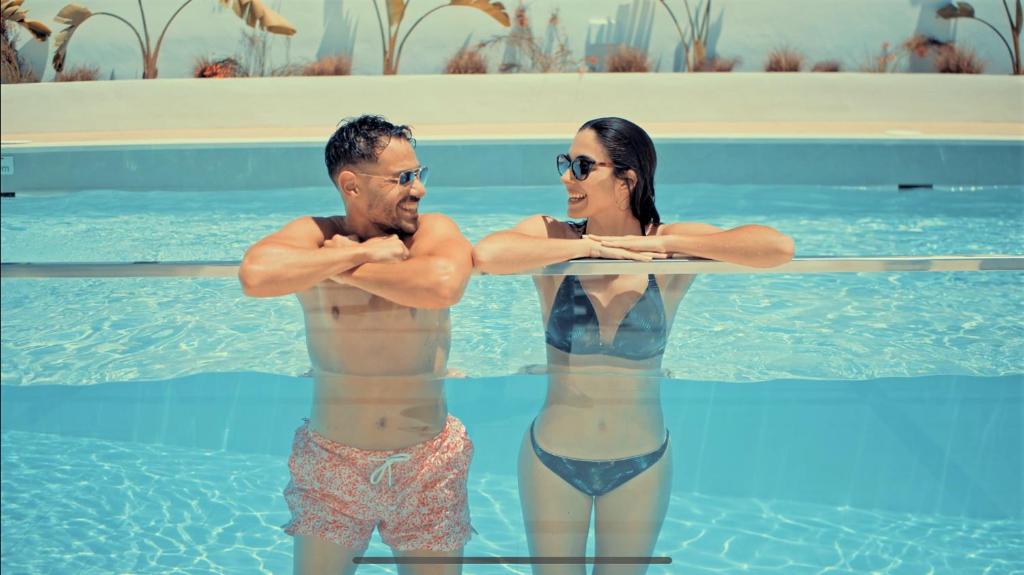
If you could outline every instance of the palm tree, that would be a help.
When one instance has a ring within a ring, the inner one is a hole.
[[[57,34],[55,41],[55,52],[52,60],[54,69],[58,72],[63,71],[68,44],[73,34],[85,21],[94,16],[109,16],[122,22],[132,30],[138,41],[143,60],[143,79],[155,79],[158,73],[157,64],[163,39],[171,24],[181,11],[194,0],[185,0],[165,24],[154,46],[151,42],[146,16],[142,0],[138,0],[142,23],[142,33],[133,25],[121,16],[107,12],[92,12],[84,6],[76,4],[68,4],[56,15],[55,20],[66,27]],[[262,0],[217,0],[225,6],[230,6],[238,17],[244,20],[247,25],[254,28],[258,27],[271,33],[291,36],[296,32],[295,28],[281,16],[265,6]]]
[[[1021,30],[1024,23],[1024,11],[1021,0],[1015,0],[1015,17],[1011,15],[1010,9],[1006,0],[1002,0],[1006,16],[1009,22],[1013,40],[1013,50],[1003,34],[990,23],[976,16],[973,6],[966,2],[958,2],[944,6],[937,11],[937,15],[944,19],[953,19],[957,18],[974,19],[992,29],[1001,38],[1009,53],[1013,74],[1018,75],[1022,74],[1020,39]]]
[[[397,74],[402,50],[406,41],[413,31],[426,17],[443,8],[453,6],[463,6],[478,9],[496,20],[504,27],[510,27],[510,19],[501,2],[490,2],[486,0],[449,0],[449,3],[435,7],[417,19],[402,36],[401,42],[398,42],[399,36],[399,29],[408,4],[412,0],[386,0],[388,13],[388,32],[385,36],[384,26],[377,0],[373,0],[381,35],[383,60],[383,74],[388,75]]]
[[[21,7],[24,0],[3,0],[0,4],[0,15],[2,15],[2,31],[0,31],[0,41],[2,45],[0,49],[0,83],[16,83],[24,81],[38,81],[32,72],[22,68],[22,63],[14,46],[14,37],[8,33],[8,22],[15,23],[29,32],[36,41],[45,42],[51,34],[51,30],[42,22],[28,18],[26,10]]]

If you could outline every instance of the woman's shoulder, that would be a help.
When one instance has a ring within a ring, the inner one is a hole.
[[[559,239],[578,239],[582,234],[587,222],[562,221],[550,216],[542,214],[535,214],[523,220],[513,228],[513,230],[527,235]]]
[[[710,224],[699,222],[678,222],[676,223],[670,223],[652,224],[652,231],[647,235],[701,235],[717,233],[725,230]]]

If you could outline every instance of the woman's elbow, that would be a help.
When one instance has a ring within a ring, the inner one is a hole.
[[[475,246],[473,246],[473,269],[486,273],[490,273],[490,269],[494,264],[494,252],[485,241],[481,241]]]
[[[794,242],[791,237],[784,234],[778,233],[778,236],[773,243],[769,256],[765,258],[765,267],[775,267],[786,263],[792,260],[794,256],[795,246]]]
[[[483,273],[496,273],[496,251],[485,239],[475,246],[472,251],[473,268]]]
[[[795,252],[795,242],[791,237],[784,234],[780,234],[777,249],[781,260],[779,264],[788,262],[793,259]]]
[[[473,268],[482,273],[498,275],[515,273],[524,268],[513,255],[516,239],[502,236],[508,232],[496,232],[490,236],[486,237],[475,245],[472,252]],[[528,265],[525,269],[530,269]]]

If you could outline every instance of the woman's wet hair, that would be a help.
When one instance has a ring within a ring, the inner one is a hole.
[[[371,115],[364,115],[357,117],[344,119],[328,141],[325,148],[325,159],[327,168],[332,181],[336,181],[338,174],[343,167],[367,162],[374,163],[380,154],[389,144],[392,138],[399,137],[415,145],[411,128],[405,125],[394,125],[381,116]]]
[[[630,190],[630,208],[633,215],[638,219],[645,234],[649,224],[661,224],[660,216],[655,206],[654,176],[657,162],[655,147],[649,135],[637,125],[625,119],[614,117],[607,117],[589,120],[578,131],[593,130],[609,155],[616,177],[627,180],[627,170],[634,170],[637,180]]]

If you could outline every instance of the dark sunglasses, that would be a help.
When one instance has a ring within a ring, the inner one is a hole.
[[[372,177],[381,178],[404,187],[410,186],[417,177],[422,184],[426,184],[429,174],[428,166],[422,166],[412,170],[403,171],[396,177],[385,176],[360,172],[353,172],[362,175]]]
[[[573,176],[576,180],[581,181],[585,180],[596,166],[604,166],[613,167],[614,164],[602,162],[598,162],[586,156],[578,156],[573,160],[566,154],[559,154],[556,159],[556,163],[559,175],[564,175],[565,172],[571,168]]]

